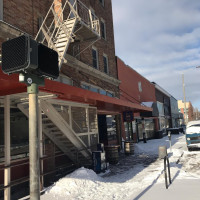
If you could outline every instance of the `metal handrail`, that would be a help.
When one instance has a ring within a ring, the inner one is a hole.
[[[18,185],[25,182],[29,181],[29,177],[24,177],[13,181],[8,185],[4,186],[0,185],[0,191],[13,186]],[[67,165],[63,165],[58,167],[54,170],[41,174],[40,173],[40,177],[48,175],[56,172],[65,168],[69,168],[75,166],[73,167],[77,167],[73,164],[71,166]],[[69,173],[73,171],[74,171],[74,169],[72,170],[67,171],[67,173]]]
[[[79,0],[77,0],[77,9],[78,9],[77,11],[79,15],[79,16],[83,22],[99,35],[100,35],[100,32],[99,19],[92,11]],[[95,26],[93,25],[96,24]]]

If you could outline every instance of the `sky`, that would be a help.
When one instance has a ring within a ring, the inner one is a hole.
[[[154,81],[155,82],[178,100],[183,99],[182,74],[184,74],[186,101],[191,101],[192,105],[200,110],[200,68],[195,68],[200,65],[200,0],[194,0],[127,0],[123,1],[119,0],[112,0],[114,27],[115,43],[116,55],[128,65],[141,74],[150,81]]]

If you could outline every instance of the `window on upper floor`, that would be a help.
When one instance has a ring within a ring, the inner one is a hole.
[[[98,69],[98,52],[96,48],[94,47],[92,47],[92,53],[93,67],[96,69]]]
[[[103,95],[106,95],[106,90],[100,89],[99,88],[99,93]]]
[[[81,88],[92,91],[93,92],[94,92],[104,95],[108,96],[113,97],[115,96],[114,92],[108,91],[97,86],[92,85],[84,82],[81,83]]]
[[[103,7],[105,5],[104,2],[105,4],[104,0],[99,0]]]
[[[3,20],[3,0],[0,0],[0,20]]]
[[[89,85],[81,84],[81,88],[88,90],[90,90],[90,86]]]
[[[138,82],[138,88],[139,92],[142,92],[142,83],[140,82]]]
[[[40,32],[37,40],[40,42],[42,42],[44,38],[44,35],[41,30]],[[39,30],[42,24],[44,19],[42,18],[44,17],[39,17],[38,20],[38,30]]]
[[[105,22],[102,18],[100,23],[101,27],[101,37],[106,40],[106,27]]]
[[[106,95],[112,97],[114,97],[114,93],[109,91],[107,91]]]
[[[107,55],[103,54],[103,60],[104,68],[104,72],[108,74],[109,73],[108,66],[108,59]]]
[[[99,93],[99,88],[96,87],[91,85],[90,87],[90,91],[94,92]]]
[[[80,60],[80,45],[78,44],[74,44],[73,47],[73,55],[76,59]]]

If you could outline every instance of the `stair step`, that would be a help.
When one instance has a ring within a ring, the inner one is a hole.
[[[68,42],[61,42],[54,45],[58,48],[61,47],[65,47],[67,43]]]
[[[57,38],[58,40],[64,38],[68,39],[68,36],[64,33],[60,34],[57,36]]]
[[[51,131],[51,133],[55,135],[58,134],[56,135],[61,134],[62,134],[62,132],[58,129]]]
[[[57,44],[60,43],[64,42],[67,43],[68,42],[68,38],[66,37],[62,37],[64,38],[58,38],[56,42]]]
[[[51,120],[42,120],[43,124],[47,125],[48,124],[53,124]]]
[[[64,139],[67,137],[63,135],[59,136],[54,136],[58,139],[61,140],[63,140],[62,143],[63,141],[64,143]]]
[[[50,128],[44,127],[47,129],[51,131],[58,130],[60,130],[56,127]]]
[[[59,130],[52,133],[56,136],[63,135],[63,133]]]
[[[57,49],[59,53],[60,53],[64,52],[65,48],[66,47],[60,47],[58,48]]]
[[[75,18],[71,18],[67,20],[64,20],[65,25],[66,24],[70,23],[74,23],[75,22]]]
[[[67,26],[67,28],[65,25],[65,28],[61,28],[58,34],[61,35],[61,34],[65,34],[66,35],[71,34],[73,27],[73,23],[71,26]],[[65,32],[65,29],[66,29],[67,32]]]

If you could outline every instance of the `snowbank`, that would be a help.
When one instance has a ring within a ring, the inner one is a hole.
[[[88,169],[81,167],[83,168],[81,168],[66,176],[58,181],[51,187],[47,189],[46,194],[41,197],[41,199],[48,200],[53,197],[53,199],[63,200],[70,199],[80,199],[78,198],[81,192],[82,195],[83,194],[85,190],[86,191],[91,188],[96,188],[98,185],[98,181],[102,181],[102,178],[97,175],[93,170]]]
[[[148,192],[153,187],[159,184],[165,191],[165,184],[163,172],[163,160],[155,159],[155,156],[158,156],[158,147],[165,144],[169,149],[169,144],[168,137],[161,138],[163,139],[150,140],[145,143],[140,143],[135,145],[135,155],[131,156],[125,156],[121,164],[110,166],[110,172],[101,177],[91,170],[85,168],[81,168],[66,176],[55,183],[52,187],[48,188],[45,194],[41,196],[41,200],[57,199],[62,200],[126,200],[139,199],[138,197]],[[172,135],[172,153],[168,148],[168,152],[170,156],[171,176],[173,180],[189,180],[200,178],[200,153],[196,152],[192,153],[186,151],[185,135]],[[151,162],[142,162],[149,159]]]

